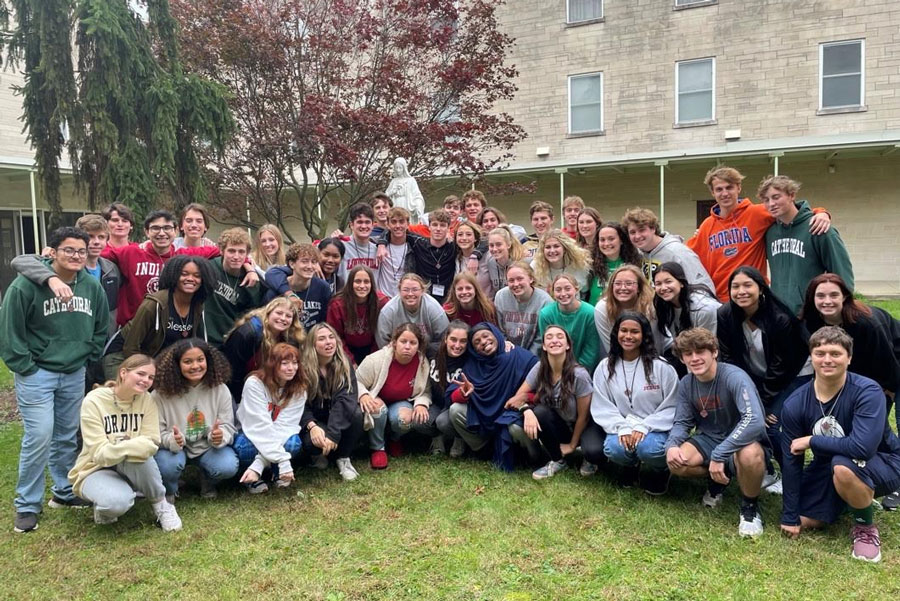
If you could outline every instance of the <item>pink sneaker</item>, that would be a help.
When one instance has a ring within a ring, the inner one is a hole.
[[[881,558],[880,547],[880,539],[877,527],[873,525],[856,525],[852,526],[851,537],[853,541],[852,554],[852,558],[874,563],[879,562]]]

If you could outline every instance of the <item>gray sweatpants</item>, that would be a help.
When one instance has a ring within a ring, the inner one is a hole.
[[[459,437],[463,439],[468,446],[475,451],[479,450],[487,444],[488,440],[467,427],[467,417],[468,405],[464,403],[452,403],[448,411],[450,422]]]
[[[150,502],[155,502],[164,498],[165,490],[158,467],[154,459],[151,457],[142,462],[122,462],[113,467],[99,470],[86,477],[81,487],[81,497],[94,503],[95,514],[104,518],[116,518],[127,512],[134,505],[135,491],[141,491]]]

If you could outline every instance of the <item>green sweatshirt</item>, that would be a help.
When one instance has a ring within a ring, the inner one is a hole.
[[[808,284],[815,277],[826,272],[838,274],[852,291],[854,287],[854,278],[850,258],[838,231],[833,227],[823,235],[812,235],[809,230],[810,220],[814,216],[806,200],[800,201],[798,213],[790,224],[784,224],[779,221],[770,226],[766,233],[766,253],[770,269],[771,287],[776,296],[796,315],[802,306]]]
[[[542,340],[544,333],[549,326],[554,325],[560,326],[568,332],[572,342],[572,350],[578,363],[592,374],[601,358],[600,340],[594,322],[594,307],[584,301],[580,301],[578,310],[571,313],[565,313],[560,310],[558,302],[554,302],[542,308],[538,317],[539,331],[538,340]]]
[[[13,372],[22,375],[30,375],[40,368],[55,373],[72,373],[83,367],[87,361],[99,359],[106,339],[109,319],[107,298],[99,281],[82,270],[70,284],[74,297],[67,303],[60,302],[48,287],[33,283],[23,276],[18,275],[6,292],[0,312],[0,357]]]
[[[239,286],[245,275],[242,270],[237,276],[228,275],[225,271],[222,264],[222,256],[209,260],[216,274],[215,292],[205,303],[206,333],[208,342],[219,348],[223,344],[225,334],[233,327],[235,320],[248,311],[262,305],[264,288],[261,283],[251,287]]]

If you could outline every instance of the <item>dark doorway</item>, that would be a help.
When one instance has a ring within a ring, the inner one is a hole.
[[[712,199],[707,200],[699,200],[696,204],[696,226],[699,227],[704,220],[710,215],[710,210],[716,203],[716,201]]]
[[[0,290],[5,290],[10,284],[15,276],[15,272],[10,268],[10,263],[14,257],[18,254],[16,229],[17,212],[11,211],[0,211]]]

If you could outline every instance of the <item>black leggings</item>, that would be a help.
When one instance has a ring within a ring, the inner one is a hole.
[[[560,448],[560,444],[570,442],[573,433],[572,429],[556,410],[545,405],[537,404],[533,410],[540,426],[539,438],[552,461],[560,461],[563,457]]]
[[[363,417],[361,412],[356,411],[350,425],[345,429],[341,431],[340,440],[337,447],[333,452],[333,456],[338,459],[347,458],[353,453],[363,432]],[[320,455],[322,451],[312,443],[310,433],[308,428],[302,428],[301,437],[304,452],[314,456]]]
[[[606,436],[606,432],[589,417],[587,425],[581,437],[581,447],[585,460],[594,464],[604,464],[607,460],[603,449]]]

